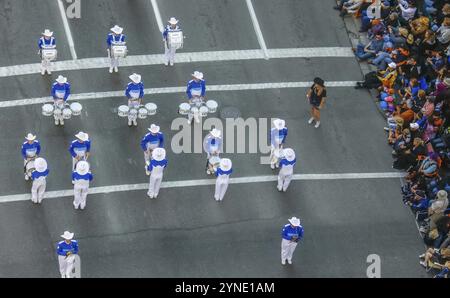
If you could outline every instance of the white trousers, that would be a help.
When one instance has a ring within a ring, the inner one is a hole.
[[[215,191],[214,198],[218,201],[222,201],[228,187],[228,179],[223,179],[217,178],[216,181],[215,187]]]
[[[290,260],[292,260],[293,253],[298,243],[293,241],[287,240],[283,238],[281,244],[281,258],[282,262],[286,260],[292,261]]]
[[[172,64],[174,63],[174,61],[176,50],[175,48],[168,48],[166,42],[164,42],[165,48],[165,55],[166,61],[167,61]]]
[[[270,157],[270,162],[271,166],[273,165],[277,167],[278,169],[278,161],[279,161],[278,157],[276,157],[274,153],[275,152],[275,148],[272,144],[271,146]]]
[[[193,117],[194,118],[196,123],[199,123],[200,121],[200,114],[199,112],[195,113],[192,113],[190,110],[188,113],[188,120],[191,121],[192,121]]]
[[[149,149],[145,151],[144,152],[144,158],[146,165],[148,165],[150,161],[152,153],[152,151],[153,150]]]
[[[116,58],[110,57],[110,68],[118,67],[119,65],[119,58]]]
[[[46,72],[51,71],[51,62],[50,60],[42,59],[41,62],[41,70],[48,71]]]
[[[61,121],[65,120],[63,118],[62,110],[61,109],[61,113],[58,114],[56,113],[53,114],[55,121]],[[57,109],[56,105],[54,108]]]
[[[58,260],[60,273],[62,277],[72,277],[72,271],[74,266],[74,262],[72,258],[59,255],[58,256]]]
[[[42,202],[46,187],[46,179],[38,179],[33,181],[31,189],[31,198],[32,202],[37,203],[41,203],[41,200]]]
[[[158,175],[156,175],[152,173],[150,176],[149,186],[148,195],[153,196],[157,196],[159,192],[163,176],[162,174]]]
[[[76,209],[80,208],[83,209],[84,209],[86,205],[86,200],[88,192],[88,187],[79,186],[75,184],[74,189],[74,199],[73,204]]]
[[[279,191],[280,190],[286,191],[292,179],[292,174],[287,174],[289,175],[284,174],[280,169],[280,172],[278,176],[278,183],[277,187]]]

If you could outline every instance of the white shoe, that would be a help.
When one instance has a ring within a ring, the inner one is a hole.
[[[58,125],[59,123],[59,121],[57,120],[55,120],[55,125]]]
[[[43,199],[39,199],[38,202],[38,204],[41,204],[42,200]]]
[[[172,62],[170,62],[170,66],[174,66],[174,63]]]
[[[286,189],[282,189],[283,192],[286,192],[288,190]]]
[[[320,121],[317,121],[314,127],[317,128],[320,126]]]
[[[426,254],[425,253],[420,255],[419,254],[419,258],[424,258]]]
[[[47,70],[48,75],[51,75],[51,71],[49,70]]]
[[[285,265],[286,263],[285,259],[284,261],[283,259],[281,262],[282,265]]]
[[[109,73],[113,73],[113,68],[111,66],[109,69]]]
[[[153,198],[153,194],[150,194],[148,191],[147,196],[148,194],[149,198]]]
[[[277,187],[278,191],[280,191],[281,193],[282,189],[282,188]]]
[[[28,175],[25,174],[24,176],[26,177],[24,177],[26,181],[30,181],[28,180],[30,179]]]
[[[270,164],[271,169],[275,169],[275,164]]]
[[[128,126],[132,126],[132,121],[130,120],[128,120]]]
[[[157,198],[158,194],[154,194],[154,196],[152,197]]]
[[[312,123],[314,120],[314,118],[312,117],[308,120],[308,124],[312,124]]]
[[[60,120],[59,121],[60,125],[64,125],[64,120],[62,119]]]
[[[168,60],[167,62],[166,60],[164,63],[165,66],[168,66],[169,64]]]
[[[45,75],[45,69],[41,69],[41,75]]]
[[[427,268],[427,263],[426,265],[425,261],[421,261],[420,263],[419,261],[420,265],[421,265],[426,268]]]
[[[279,168],[279,164],[277,162],[275,165],[276,168]]]
[[[211,173],[211,172],[208,168],[208,170],[206,170],[206,172],[209,176]]]
[[[83,210],[84,210],[86,206],[84,205],[85,206],[80,206],[80,209]]]
[[[65,274],[61,274],[61,278],[66,278],[66,275]]]
[[[118,70],[118,67],[114,67],[114,70],[117,74]]]
[[[137,126],[137,120],[134,120],[133,122],[134,126]]]
[[[288,259],[288,264],[292,264],[292,260]]]
[[[150,176],[150,173],[147,169],[146,171],[146,175],[149,176]]]
[[[196,118],[195,121],[196,123],[200,123],[200,122],[199,118]]]
[[[189,120],[188,118],[187,123],[190,125],[192,121],[193,120]]]
[[[77,211],[79,208],[79,206],[76,206],[74,203],[74,207]]]

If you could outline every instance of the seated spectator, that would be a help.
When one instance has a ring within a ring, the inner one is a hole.
[[[413,19],[416,13],[417,9],[413,1],[410,1],[400,0],[398,6],[398,7],[401,11],[401,14],[399,20],[402,25],[405,26],[407,25],[409,21]]]
[[[423,158],[427,153],[426,149],[423,142],[420,138],[415,138],[412,147],[408,149],[397,155],[397,159],[393,161],[393,168],[398,169],[402,169],[404,170],[409,168],[410,167],[415,165],[419,159],[419,158]]]
[[[376,35],[375,39],[371,41],[365,46],[361,44],[358,44],[356,49],[353,49],[357,58],[362,61],[366,60],[372,57],[375,57],[378,52],[382,50],[384,42],[383,37],[380,33],[379,35]]]
[[[420,264],[427,269],[432,267],[435,265],[432,263],[443,264],[450,260],[450,248],[428,248],[426,252],[418,257],[424,261],[420,261]]]
[[[428,216],[430,220],[429,231],[433,230],[433,229],[437,228],[437,224],[440,219],[444,217],[444,212],[447,208],[448,207],[448,203],[447,192],[444,190],[440,190],[437,194],[436,199],[431,201],[431,205],[428,209]],[[446,235],[449,232],[447,231]]]
[[[413,20],[409,23],[410,31],[414,36],[422,38],[424,34],[429,28],[430,21],[428,17],[422,16],[419,17]]]

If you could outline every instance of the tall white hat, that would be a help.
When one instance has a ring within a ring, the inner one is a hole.
[[[141,81],[141,75],[134,73],[128,77],[135,83],[140,83]]]
[[[123,28],[117,25],[113,26],[115,27],[110,28],[111,31],[116,34],[121,34],[123,32]]]

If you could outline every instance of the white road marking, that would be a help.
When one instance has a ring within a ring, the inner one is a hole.
[[[215,85],[208,85],[207,90],[209,92],[251,90],[276,89],[293,88],[303,88],[310,87],[313,82],[279,82],[277,83],[265,83],[243,84]],[[123,90],[121,91],[93,92],[87,93],[71,94],[69,98],[70,101],[81,101],[91,99],[97,99],[119,97],[124,97],[125,95]],[[51,95],[46,97],[30,98],[26,99],[12,100],[0,100],[0,108],[23,106],[37,104],[41,104],[52,101]],[[172,87],[150,88],[144,89],[144,94],[162,94],[181,93],[185,93],[187,87],[183,86],[184,87]],[[351,87],[356,85],[356,81],[332,81],[324,83],[328,87]]]
[[[70,50],[71,54],[73,60],[77,60],[77,55],[75,49],[74,43],[70,29],[67,18],[66,13],[62,0],[57,0],[58,4],[63,23]]]
[[[259,50],[252,50],[209,51],[203,52],[185,52],[177,53],[175,60],[176,63],[211,62],[265,59],[264,54]],[[275,49],[268,49],[267,52],[271,58],[307,58],[322,57],[326,58],[333,57],[346,58],[355,57],[350,47],[320,47],[318,48],[297,48]],[[110,62],[108,58],[104,57],[97,57],[95,58],[88,58],[73,60],[56,61],[52,63],[52,71],[64,71],[108,68]],[[156,65],[162,65],[165,59],[163,54],[153,54],[149,55],[133,55],[121,60],[121,67]],[[0,77],[7,77],[40,73],[40,63],[26,64],[0,67]]]
[[[164,28],[162,20],[159,9],[158,5],[156,0],[151,0],[151,2],[155,16],[158,26],[159,29],[161,33],[164,31]]]
[[[247,5],[251,18],[256,35],[261,48],[264,54],[264,58],[268,60],[270,56],[261,31],[254,8],[252,4],[251,0],[246,0]]]
[[[335,180],[358,179],[378,179],[401,178],[405,176],[405,173],[399,172],[380,172],[376,173],[346,173],[324,174],[293,174],[293,180],[303,181],[316,180]],[[109,193],[142,190],[148,190],[148,183],[141,183],[139,184],[111,185],[112,186],[92,187],[89,190],[89,194],[105,194]],[[166,181],[161,183],[161,188],[171,188],[188,187],[214,185],[216,180],[214,179],[200,179],[198,180]],[[273,182],[277,181],[277,175],[272,175],[270,176],[256,176],[232,178],[230,180],[230,184],[243,184],[269,182]],[[31,194],[18,194],[16,195],[12,195],[0,196],[0,203],[30,200]],[[73,189],[66,189],[68,190],[50,191],[46,192],[44,198],[48,199],[55,198],[68,197],[73,196]]]

